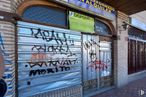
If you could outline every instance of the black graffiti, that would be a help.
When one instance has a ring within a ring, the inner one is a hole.
[[[62,66],[58,66],[60,67],[52,68],[42,69],[32,70],[29,72],[29,76],[43,75],[52,73],[56,73],[60,71],[62,72],[65,71],[69,71],[70,69],[70,67]]]
[[[35,31],[35,30],[31,28],[31,33],[32,31],[31,35],[35,38],[41,38],[47,42],[49,42],[55,40],[58,45],[74,45],[74,40],[71,39],[69,35],[67,38],[66,33],[60,33],[63,37],[62,39],[59,35],[59,33],[58,33],[53,30],[51,31],[47,30],[37,29],[37,31]]]
[[[57,45],[57,46],[54,45],[50,46],[46,46],[45,43],[42,47],[42,45],[34,45],[32,49],[32,52],[35,48],[38,52],[42,51],[47,52],[53,52],[53,54],[57,54],[57,52],[60,52],[62,54],[68,55],[68,57],[75,55],[77,54],[72,53],[69,46],[72,45],[74,45],[74,40],[70,38],[72,37],[66,35],[66,33],[60,33],[60,34],[56,32],[53,31],[55,30],[49,31],[50,30],[46,30],[36,29],[38,30],[31,29],[31,33],[32,31],[31,35],[35,38],[41,38],[47,42],[55,41]],[[63,37],[60,37],[61,36]]]
[[[45,43],[42,47],[42,45],[34,45],[31,50],[33,51],[37,50],[37,52],[43,52],[41,51],[46,52],[47,52],[47,49]]]
[[[83,44],[85,49],[89,49],[93,46],[99,46],[99,45],[95,40],[89,39],[91,40],[83,43],[85,44]]]
[[[77,55],[71,51],[68,45],[67,47],[61,45],[59,46],[53,46],[55,45],[48,46],[45,44],[43,45],[35,45],[32,47],[32,51],[36,51],[35,50],[38,52],[52,52],[54,54],[61,53],[59,54],[64,54],[70,56],[72,56]]]
[[[91,62],[95,61],[97,59],[97,55],[95,51],[94,50],[90,50],[89,53],[90,58]]]
[[[51,60],[46,62],[47,61],[37,62],[28,62],[29,66],[32,68],[36,66],[42,67],[43,66],[49,67],[54,66],[55,67],[60,66],[73,65],[77,63],[77,59],[71,60],[67,59],[65,60],[53,60],[55,61]]]

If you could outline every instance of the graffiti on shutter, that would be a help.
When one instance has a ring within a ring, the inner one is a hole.
[[[55,90],[72,86],[80,85],[81,83],[81,37],[80,32],[71,31],[63,29],[58,28],[39,25],[35,24],[20,22],[18,22],[18,77],[19,91],[20,97],[32,96],[39,93],[51,91]]]
[[[106,78],[110,76],[111,76],[111,46],[111,42],[104,41],[100,41],[99,38],[99,36],[92,35],[88,35],[86,34],[84,35],[83,36],[83,82],[84,90],[93,89],[93,88],[97,88],[101,87],[101,85],[105,80],[106,82],[105,76]],[[110,84],[110,81],[109,82]]]
[[[15,79],[14,73],[15,69],[14,68],[14,61],[15,57],[14,59],[13,45],[14,45],[12,41],[13,41],[13,37],[12,39],[13,34],[7,33],[7,30],[6,32],[4,28],[4,31],[2,30],[0,30],[4,32],[1,32],[0,33],[0,97],[7,96],[15,96],[15,91],[14,93],[15,88],[14,77]]]

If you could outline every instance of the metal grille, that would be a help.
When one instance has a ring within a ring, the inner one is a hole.
[[[66,17],[66,11],[58,9],[50,8],[51,7],[39,6],[34,6],[32,7],[31,7],[25,10],[25,12],[23,14],[23,18],[31,20],[33,20],[46,23],[51,24],[53,24],[63,26],[67,26]]]
[[[105,24],[97,20],[95,20],[95,32],[101,35],[111,35],[111,32],[108,26]]]
[[[112,65],[111,60],[112,62],[111,55],[111,42],[103,41],[99,41],[99,36],[91,35],[83,35],[83,78],[84,86],[84,90],[94,89],[94,88],[98,89],[102,87],[111,86],[112,76]]]
[[[68,30],[45,26],[35,24],[20,22],[18,22],[18,83],[19,97],[26,97],[36,95],[41,93],[45,93],[51,91],[58,90],[58,89],[76,86],[81,84],[81,59],[82,61],[81,54],[81,36],[79,32],[71,31]],[[63,96],[58,96],[61,97]]]

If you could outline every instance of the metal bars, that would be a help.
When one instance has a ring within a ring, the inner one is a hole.
[[[58,28],[45,26],[29,23],[22,22],[18,22],[18,85],[19,97],[23,97],[32,96],[42,93],[46,93],[48,92],[66,88],[73,86],[80,86],[81,82],[81,65],[82,67],[81,58],[81,36],[80,32],[77,32]],[[60,97],[62,96],[57,96]]]

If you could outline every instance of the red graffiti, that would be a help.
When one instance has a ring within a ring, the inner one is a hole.
[[[92,68],[93,68],[98,71],[99,70],[104,70],[108,68],[108,65],[103,62],[100,60],[99,61],[97,60],[93,62],[90,62],[90,64],[87,68],[87,69]]]
[[[41,60],[46,60],[48,58],[47,54],[43,53],[33,53],[31,57],[31,59],[32,63],[35,59],[35,61],[37,60],[41,61],[39,60],[43,61]]]

